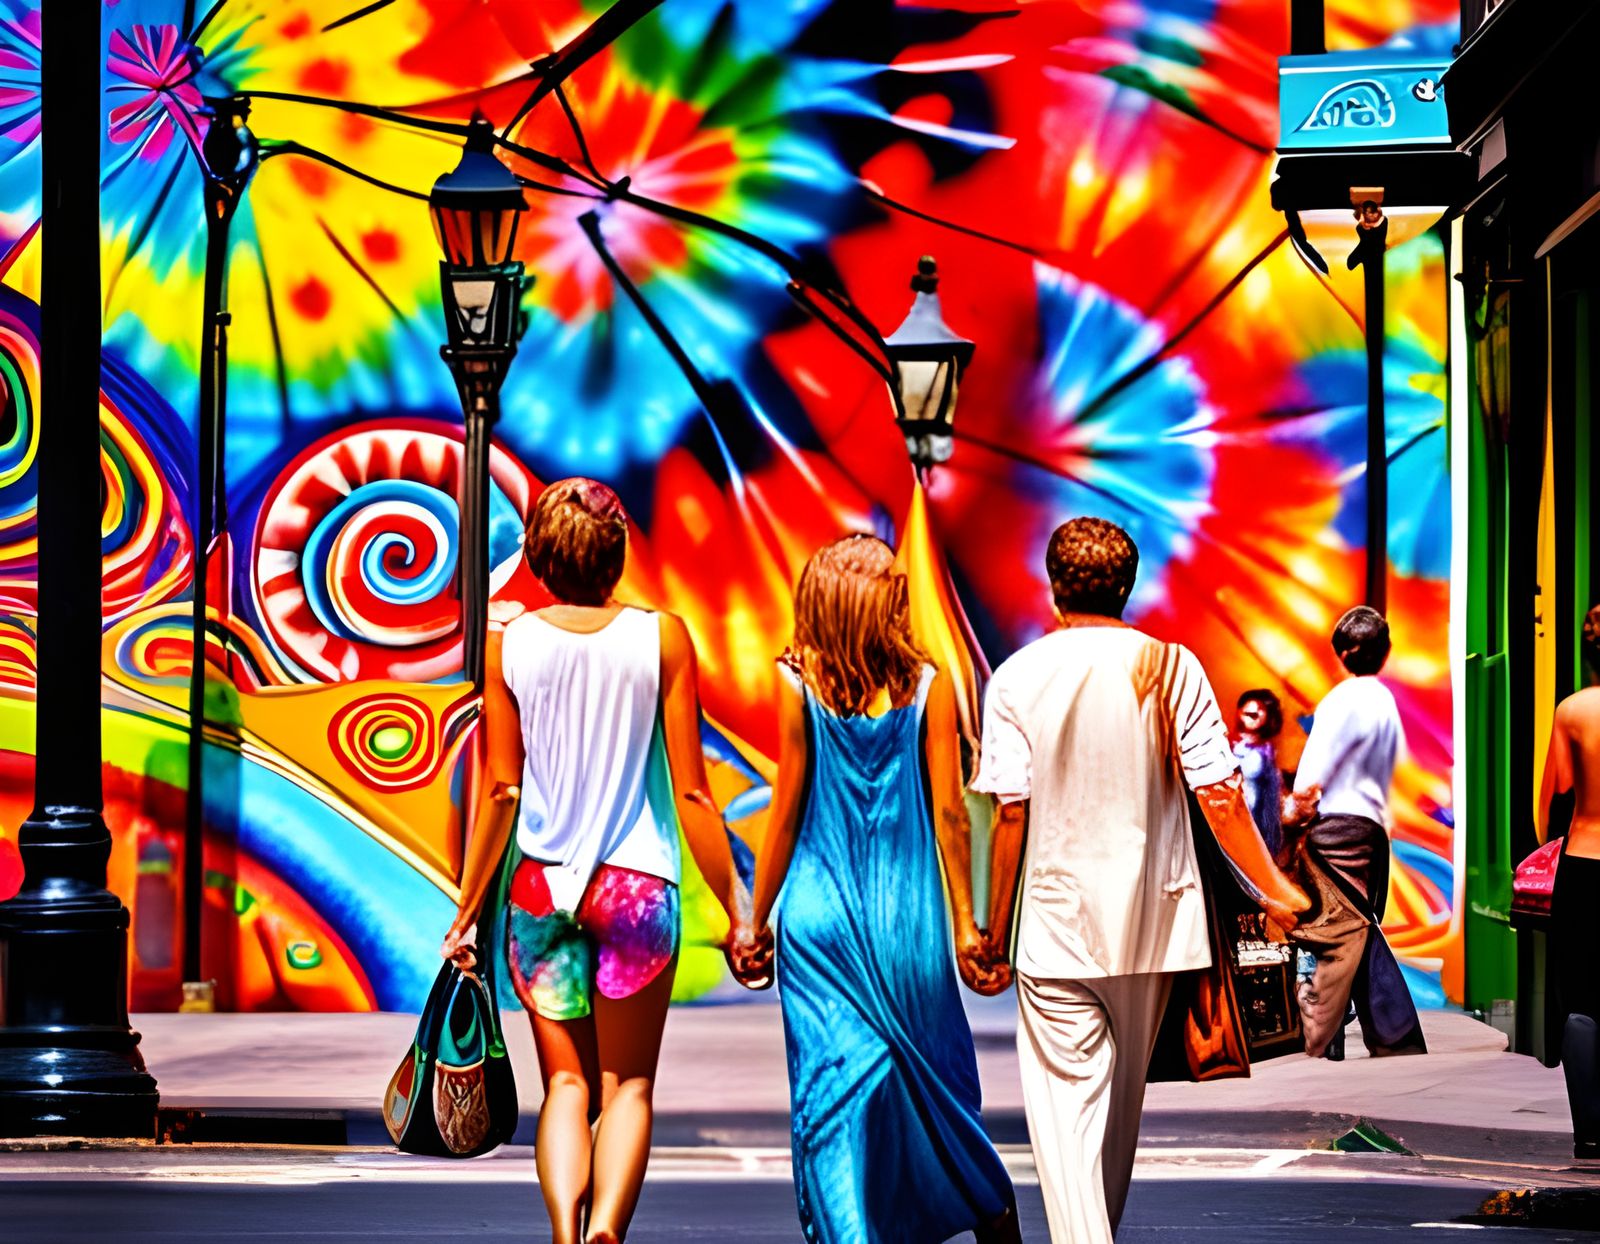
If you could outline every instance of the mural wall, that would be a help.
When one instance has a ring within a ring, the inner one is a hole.
[[[539,603],[519,556],[520,519],[543,481],[583,472],[616,486],[636,523],[625,595],[684,615],[697,642],[716,793],[742,838],[758,841],[774,749],[773,680],[799,566],[817,545],[850,528],[902,534],[914,484],[883,381],[862,359],[856,312],[886,333],[903,317],[918,255],[938,257],[946,319],[977,344],[961,397],[955,453],[927,485],[928,532],[990,664],[1050,625],[1042,545],[1063,517],[1094,512],[1128,526],[1144,552],[1134,620],[1197,649],[1225,701],[1254,685],[1278,689],[1291,715],[1309,713],[1338,673],[1325,636],[1362,589],[1364,373],[1359,277],[1343,271],[1346,224],[1317,239],[1336,275],[1320,279],[1297,259],[1267,201],[1276,123],[1275,57],[1288,46],[1283,0],[890,4],[889,0],[220,0],[107,0],[103,13],[102,172],[105,771],[115,887],[134,911],[134,1007],[173,1007],[178,999],[202,284],[205,99],[246,93],[262,158],[230,233],[226,536],[210,560],[204,956],[226,1008],[414,1008],[424,995],[453,906],[473,719],[454,592],[461,412],[443,363],[437,247],[421,197],[458,158],[460,125],[481,111],[505,134],[504,157],[530,187],[516,254],[536,277],[495,448],[491,547],[498,612]],[[1391,253],[1387,360],[1395,688],[1408,731],[1387,931],[1423,1001],[1460,993],[1460,924],[1452,912],[1444,255],[1425,232]],[[0,715],[0,886],[16,886],[14,834],[31,798],[37,400],[39,17],[37,0],[0,0]],[[1456,6],[1439,0],[1329,0],[1330,46],[1453,41]],[[547,57],[580,37],[610,6],[617,33],[549,91]],[[714,985],[720,960],[707,949],[685,960],[685,997]]]

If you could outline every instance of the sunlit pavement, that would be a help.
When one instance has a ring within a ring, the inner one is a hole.
[[[519,1144],[470,1162],[418,1159],[388,1149],[377,1110],[383,1086],[410,1039],[414,1018],[402,1015],[218,1015],[139,1016],[146,1054],[170,1109],[195,1111],[214,1128],[232,1115],[246,1144],[154,1144],[0,1152],[0,1242],[444,1240],[458,1238],[547,1240],[529,1147]],[[1460,1238],[1600,1240],[1600,1210],[1592,1232],[1466,1222],[1498,1191],[1533,1188],[1566,1200],[1600,1187],[1600,1173],[1574,1164],[1560,1071],[1505,1052],[1502,1035],[1460,1013],[1423,1014],[1432,1054],[1370,1061],[1352,1030],[1349,1061],[1337,1064],[1290,1057],[1261,1064],[1249,1080],[1151,1085],[1132,1199],[1119,1240],[1203,1240],[1229,1244]],[[632,1241],[798,1241],[787,1148],[787,1083],[780,1018],[768,995],[745,1004],[680,1008],[669,1019],[657,1095],[656,1150]],[[1017,1080],[1014,1003],[1007,997],[970,1004],[988,1125],[1012,1169],[1028,1240],[1047,1241]],[[507,1016],[523,1111],[519,1139],[531,1139],[540,1101],[526,1023]],[[1402,1141],[1410,1153],[1332,1153],[1328,1147],[1362,1118]],[[265,1140],[326,1136],[338,1147],[263,1146]]]
[[[546,1238],[529,1149],[517,1145],[469,1162],[422,1159],[368,1149],[242,1148],[223,1146],[117,1146],[100,1149],[0,1154],[0,1240],[36,1243],[127,1240],[326,1241]],[[1464,1221],[1497,1189],[1525,1186],[1531,1176],[1545,1186],[1579,1187],[1595,1179],[1569,1167],[1530,1168],[1490,1163],[1454,1163],[1402,1155],[1321,1153],[1300,1149],[1142,1148],[1129,1210],[1120,1238],[1261,1242],[1456,1239],[1463,1230],[1482,1240],[1600,1240],[1600,1231],[1491,1226]],[[798,1241],[787,1155],[782,1149],[658,1149],[630,1241],[742,1240],[757,1244]],[[1003,1151],[1020,1193],[1025,1239],[1047,1239],[1036,1180],[1027,1150],[1007,1145]]]
[[[1570,1151],[1570,1130],[1561,1071],[1506,1052],[1503,1034],[1461,1013],[1426,1011],[1422,1017],[1431,1052],[1425,1056],[1368,1060],[1353,1025],[1348,1033],[1349,1060],[1338,1064],[1291,1055],[1260,1064],[1249,1079],[1152,1085],[1147,1102],[1147,1138],[1153,1127],[1176,1143],[1207,1144],[1208,1121],[1224,1115],[1223,1133],[1239,1144],[1297,1147],[1336,1135],[1356,1117],[1373,1118],[1405,1139],[1442,1129],[1458,1134],[1423,1151],[1485,1157],[1476,1141],[1462,1153],[1455,1142],[1478,1135],[1509,1136],[1508,1148],[1536,1147],[1542,1159]],[[416,1018],[399,1014],[370,1014],[291,1014],[139,1015],[134,1022],[144,1033],[143,1048],[166,1105],[235,1110],[339,1112],[363,1127],[350,1129],[349,1141],[382,1141],[379,1105],[387,1081],[409,1045]],[[668,1021],[656,1091],[657,1144],[782,1145],[786,1141],[789,1086],[779,1010],[768,993],[744,1004],[675,1008]],[[976,1046],[986,1114],[997,1141],[1026,1139],[1015,1045],[1015,1000],[1009,992],[992,1000],[966,995]],[[516,1070],[524,1123],[531,1126],[541,1101],[528,1026],[522,1015],[506,1014],[506,1036]]]

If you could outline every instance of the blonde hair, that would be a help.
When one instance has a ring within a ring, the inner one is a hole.
[[[864,713],[880,691],[887,690],[894,705],[903,705],[913,697],[927,658],[911,634],[906,577],[893,571],[894,554],[884,542],[872,536],[857,534],[838,539],[812,555],[802,573],[795,598],[795,637],[784,658],[826,707],[843,716]]]

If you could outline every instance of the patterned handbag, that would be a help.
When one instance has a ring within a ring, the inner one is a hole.
[[[517,1127],[518,1109],[515,1083],[491,990],[478,975],[446,961],[441,968],[419,1022],[412,1047],[389,1082],[384,1104],[385,1123],[397,1147],[405,1152],[435,1156],[472,1157],[486,1152],[509,1140]]]
[[[1547,928],[1550,920],[1554,884],[1564,838],[1554,838],[1535,850],[1518,865],[1514,873],[1510,921],[1513,926],[1525,930],[1542,930]]]
[[[429,1156],[470,1157],[485,1153],[510,1140],[518,1124],[518,1101],[510,1057],[504,1042],[494,984],[510,883],[519,855],[513,839],[505,848],[495,885],[478,921],[478,971],[464,970],[449,960],[442,964],[419,1020],[412,1046],[391,1078],[384,1099],[384,1121],[400,1151]],[[518,789],[501,786],[494,792],[497,820],[487,831],[508,836]]]

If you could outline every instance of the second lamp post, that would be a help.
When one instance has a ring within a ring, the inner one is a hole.
[[[917,273],[910,280],[915,300],[903,322],[884,342],[895,371],[896,418],[919,476],[950,457],[953,450],[953,425],[960,381],[973,355],[974,343],[956,334],[944,321],[938,293],[939,278],[935,258],[925,255],[919,260]]]
[[[441,292],[448,337],[440,352],[458,387],[466,427],[460,495],[458,574],[464,641],[464,675],[476,685],[483,685],[489,574],[490,443],[499,414],[499,391],[523,330],[520,302],[525,286],[522,263],[510,259],[520,217],[528,207],[521,184],[494,153],[495,133],[488,120],[473,120],[459,164],[435,183],[428,201],[435,231],[446,257],[440,264]]]

